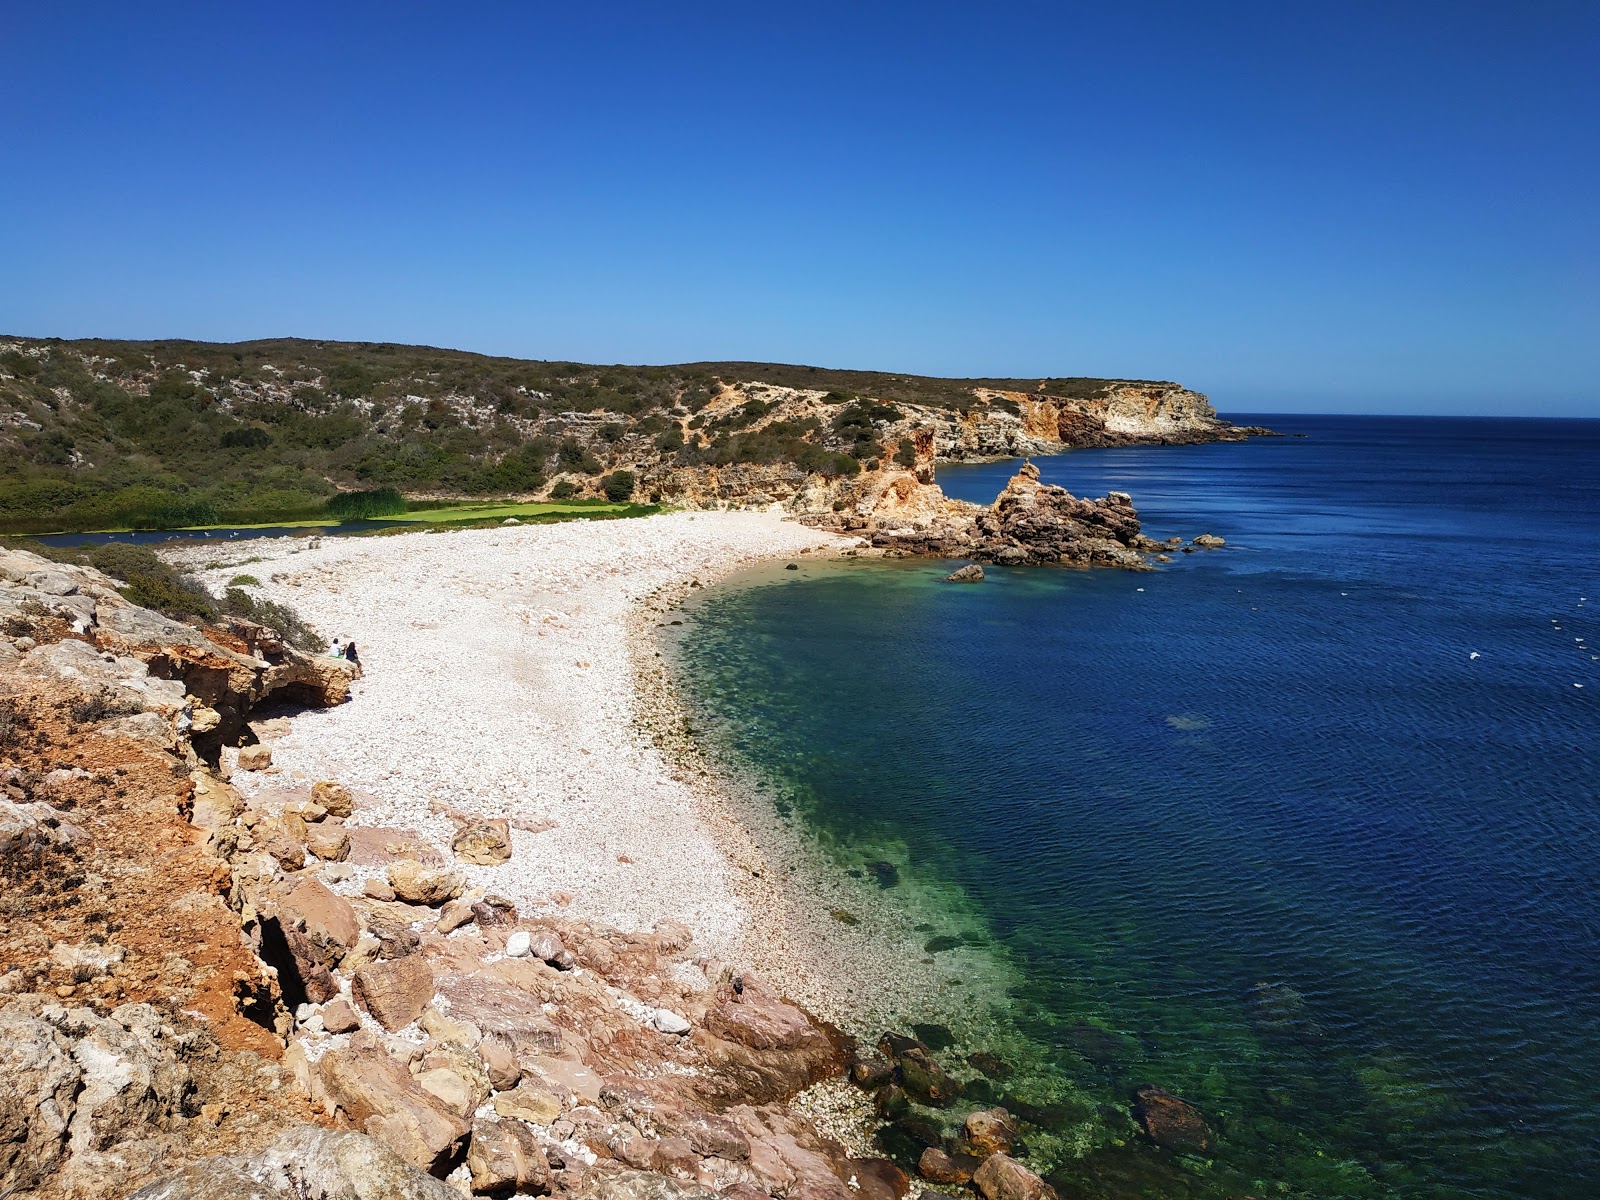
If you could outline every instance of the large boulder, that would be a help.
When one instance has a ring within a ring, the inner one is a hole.
[[[328,966],[335,966],[356,944],[361,932],[360,923],[351,904],[315,879],[306,878],[299,881],[283,896],[278,905],[280,920],[303,930],[319,961]]]
[[[460,1200],[460,1193],[416,1168],[378,1141],[359,1133],[304,1126],[290,1130],[257,1154],[203,1159],[170,1176],[139,1189],[129,1200]]]
[[[325,1102],[343,1112],[353,1125],[378,1139],[412,1165],[428,1171],[443,1165],[459,1151],[462,1140],[469,1134],[469,1124],[420,1085],[404,1063],[391,1056],[381,1042],[363,1031],[353,1034],[345,1048],[329,1051],[317,1064],[317,1088]]]
[[[471,1140],[466,1159],[473,1191],[478,1193],[529,1192],[543,1193],[550,1191],[550,1173],[543,1149],[529,1126],[518,1120],[505,1121],[479,1117],[473,1124]]]
[[[387,873],[388,882],[398,899],[414,904],[437,905],[459,898],[464,890],[466,883],[459,873],[431,867],[411,859],[402,859],[390,864]]]

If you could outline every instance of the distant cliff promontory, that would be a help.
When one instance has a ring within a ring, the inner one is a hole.
[[[1205,396],[1169,382],[1083,378],[948,379],[758,363],[703,363],[657,367],[605,366],[507,359],[423,347],[288,340],[228,344],[0,338],[0,454],[8,468],[0,489],[0,530],[147,528],[296,519],[318,511],[339,491],[392,487],[414,496],[600,497],[701,506],[783,503],[800,511],[875,492],[871,477],[928,471],[934,461],[1055,453],[1070,447],[1233,440],[1255,433],[1219,420]]]

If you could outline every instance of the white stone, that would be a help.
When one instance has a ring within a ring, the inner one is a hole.
[[[508,957],[523,958],[530,956],[531,946],[530,934],[526,931],[519,930],[511,934],[506,943],[505,952]]]
[[[690,1022],[682,1016],[668,1009],[660,1008],[655,1011],[653,1021],[654,1027],[663,1033],[675,1035],[687,1033],[691,1027]]]

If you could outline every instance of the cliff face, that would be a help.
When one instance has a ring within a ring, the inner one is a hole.
[[[1057,453],[1070,448],[1138,444],[1179,444],[1242,439],[1250,434],[1218,418],[1205,395],[1173,385],[1114,384],[1100,395],[1083,400],[1040,393],[975,389],[973,407],[957,412],[930,410],[920,416],[934,431],[937,456],[951,461]]]
[[[840,503],[855,511],[881,497],[897,498],[903,485],[886,482],[909,471],[922,483],[932,483],[936,463],[1053,454],[1076,448],[1150,444],[1172,445],[1239,440],[1268,431],[1238,427],[1219,419],[1205,395],[1171,384],[1110,384],[1087,398],[974,387],[961,406],[947,407],[851,398],[846,404],[833,394],[754,382],[724,388],[694,420],[681,422],[681,435],[692,447],[703,430],[736,423],[739,435],[754,445],[809,426],[809,437],[844,454],[854,450],[847,471],[825,463],[820,469],[795,462],[737,462],[724,465],[685,463],[683,454],[645,454],[634,464],[646,489],[666,502],[692,507],[762,506],[777,503],[799,513],[823,513]],[[836,436],[851,411],[871,413],[870,426],[853,425],[854,440]]]

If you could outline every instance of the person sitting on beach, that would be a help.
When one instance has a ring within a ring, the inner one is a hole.
[[[338,637],[332,639],[330,648],[328,652],[331,657],[339,658],[345,656]]]
[[[361,666],[355,643],[351,640],[347,640],[344,649],[344,657],[350,664],[356,667],[359,671]]]

